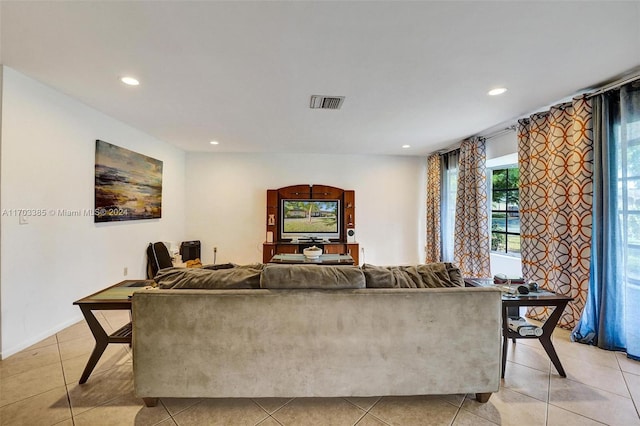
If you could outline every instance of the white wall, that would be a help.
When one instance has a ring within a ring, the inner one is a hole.
[[[396,156],[281,154],[214,154],[188,153],[186,162],[187,208],[187,239],[201,240],[203,263],[213,262],[213,246],[218,247],[217,262],[251,263],[262,261],[262,244],[265,240],[266,190],[297,184],[322,184],[356,191],[356,239],[364,250],[364,262],[375,264],[414,264],[424,262],[425,196],[426,162],[425,158]]]
[[[3,76],[4,68],[0,60],[0,178],[2,169],[1,165],[2,151],[1,149],[2,145],[2,117],[3,83]],[[2,299],[2,262],[0,261],[0,359],[2,359],[2,317],[1,313]],[[2,190],[1,179],[0,182],[0,211],[2,208]],[[2,237],[2,227],[0,223],[0,241],[1,243]],[[2,247],[0,242],[0,260],[2,259]],[[0,4],[0,14],[2,8]]]
[[[498,167],[517,163],[517,135],[515,131],[488,140],[486,144],[486,149],[487,167]],[[491,274],[494,275],[500,273],[505,274],[510,277],[518,277],[522,276],[522,269],[520,257],[491,253],[490,260]]]
[[[146,246],[150,241],[181,241],[184,236],[185,153],[180,150],[140,132],[5,66],[3,76],[1,158],[1,204],[4,214],[1,219],[1,288],[1,356],[6,357],[58,331],[81,318],[80,309],[72,304],[75,300],[123,279],[145,278]],[[95,139],[100,139],[163,161],[163,210],[161,219],[104,224],[94,224],[93,217],[62,217],[51,215],[51,209],[94,209],[94,171]],[[48,212],[46,217],[30,217],[28,225],[20,225],[18,218],[10,214],[10,209],[43,209]],[[124,267],[128,267],[128,276],[124,277]]]

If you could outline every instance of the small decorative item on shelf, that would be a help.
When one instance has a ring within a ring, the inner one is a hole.
[[[303,251],[304,256],[309,259],[316,259],[318,258],[322,255],[323,251],[322,249],[315,246],[310,247],[306,248]]]

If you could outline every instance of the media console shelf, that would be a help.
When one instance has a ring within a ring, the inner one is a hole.
[[[359,246],[355,239],[355,192],[325,185],[296,185],[267,190],[266,215],[266,230],[267,240],[263,245],[263,263],[267,263],[277,254],[300,254],[306,248],[314,245],[323,249],[325,254],[349,254],[354,260],[355,265],[359,265]],[[328,238],[309,240],[300,239],[295,241],[283,239],[282,234],[282,200],[339,200],[339,229],[334,238]]]

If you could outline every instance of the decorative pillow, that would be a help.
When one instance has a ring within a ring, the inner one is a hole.
[[[460,286],[459,282],[452,280],[445,263],[430,263],[430,264],[411,266],[388,266],[384,267],[367,264],[363,265],[362,270],[366,280],[366,284],[368,288],[427,288],[450,287]],[[463,286],[464,283],[460,277]]]
[[[415,266],[376,266],[365,263],[362,268],[366,281],[367,288],[414,288],[425,287],[422,283],[423,279]]]
[[[264,267],[260,280],[260,287],[266,289],[344,289],[365,288],[365,279],[361,270],[355,266],[332,266],[310,265],[273,265],[271,264]]]
[[[430,264],[419,265],[416,267],[421,276],[424,287],[434,288],[443,287],[455,287],[457,285],[451,281],[449,274],[444,263],[428,263]]]
[[[262,264],[251,265],[235,266],[231,268],[213,270],[201,268],[196,269],[190,268],[170,268],[163,270],[155,276],[155,280],[160,288],[167,289],[255,289],[260,288],[260,275],[263,268]]]
[[[451,281],[456,285],[458,286],[465,287],[464,279],[460,270],[457,266],[452,263],[451,263],[446,262],[445,265]]]
[[[394,288],[394,277],[392,272],[389,268],[367,264],[365,263],[362,267],[362,271],[365,277],[366,283],[366,288]]]

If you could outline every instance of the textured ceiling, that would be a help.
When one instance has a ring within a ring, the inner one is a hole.
[[[175,1],[153,2],[55,2],[1,1],[1,63],[57,89],[113,117],[188,151],[223,152],[274,152],[425,155],[611,79],[640,65],[640,2],[187,2]],[[341,110],[309,110],[309,96],[314,94],[346,96]],[[126,87],[117,79],[126,74],[140,78],[140,87]],[[487,90],[502,85],[510,90],[503,96],[488,97]],[[218,147],[208,144],[213,139],[220,141]]]

